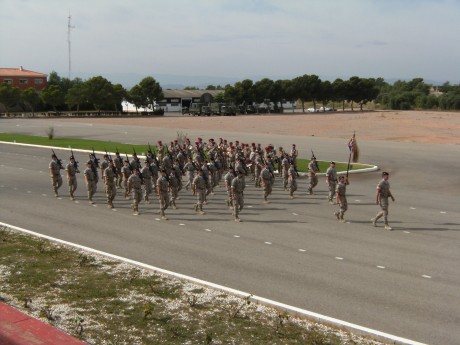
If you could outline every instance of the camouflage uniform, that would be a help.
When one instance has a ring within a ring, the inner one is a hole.
[[[287,156],[284,156],[281,161],[281,165],[280,163],[281,169],[281,175],[283,179],[283,187],[285,191],[287,190],[288,182],[288,177],[289,179],[288,173],[289,167],[290,165]]]
[[[135,215],[139,214],[138,205],[142,198],[142,181],[138,174],[134,172],[129,178],[127,182],[128,188],[128,193],[132,191],[133,193],[133,203],[132,207]],[[138,170],[134,170],[135,172]]]
[[[311,196],[313,193],[313,188],[318,184],[318,180],[317,173],[319,170],[319,168],[317,164],[316,159],[313,159],[309,162],[308,167],[308,173],[309,181],[308,192]]]
[[[297,180],[296,182],[297,177],[297,173],[295,170],[294,165],[292,162],[291,165],[288,171],[288,183],[289,191],[291,199],[295,198],[294,197],[293,194],[297,189]]]
[[[76,167],[75,163],[69,162],[66,166],[67,177],[69,189],[69,192],[71,200],[74,200],[74,192],[76,191],[77,187],[77,182],[76,173],[80,172]]]
[[[235,218],[235,221],[240,221],[239,216],[239,212],[243,209],[244,203],[243,193],[245,188],[245,183],[242,172],[239,172],[237,177],[234,178],[231,183],[231,188],[233,203],[234,210],[233,214]]]
[[[336,187],[336,200],[339,205],[339,211],[334,213],[339,221],[344,222],[345,222],[344,215],[348,208],[346,196],[346,187],[348,183],[348,182],[344,176],[341,176],[339,182]]]
[[[92,199],[92,198],[96,191],[96,184],[95,175],[94,171],[92,167],[92,163],[90,161],[87,163],[87,167],[84,172],[86,184],[87,186],[88,195],[88,199],[90,204],[94,203]]]
[[[328,199],[330,203],[333,203],[333,198],[336,192],[337,178],[337,173],[334,162],[331,162],[331,164],[328,168],[326,172],[326,181],[328,185],[329,190]]]
[[[230,208],[233,206],[232,200],[231,187],[232,180],[236,177],[234,171],[232,167],[224,177],[225,185],[226,185],[227,195],[226,205]]]
[[[122,175],[121,171],[123,166],[123,159],[118,152],[117,154],[116,152],[116,156],[114,160],[114,166],[116,170],[116,187],[121,188],[122,186]]]
[[[104,171],[104,180],[106,192],[108,206],[109,208],[113,208],[113,201],[116,195],[116,188],[115,179],[116,173],[115,175],[115,170],[112,163],[107,166],[107,167]]]
[[[165,176],[164,177],[164,172],[162,172],[156,183],[157,188],[157,192],[159,200],[160,208],[160,212],[161,218],[167,220],[166,216],[165,215],[165,210],[168,208],[169,204],[169,196],[168,191],[169,187],[169,183]]]
[[[264,202],[268,204],[268,200],[267,197],[271,194],[272,190],[272,182],[273,178],[271,173],[267,166],[265,166],[262,170],[260,176],[261,184],[263,185],[264,191]]]
[[[185,186],[186,190],[188,190],[188,188],[192,186],[193,181],[195,174],[195,168],[194,164],[190,161],[188,161],[184,166],[183,170],[184,170],[187,182]]]
[[[390,183],[388,182],[388,178],[389,174],[385,172],[382,173],[383,178],[382,179],[377,186],[377,193],[376,197],[377,201],[381,208],[381,211],[377,214],[375,218],[371,219],[375,227],[377,220],[383,216],[384,219],[385,229],[392,230],[392,229],[388,223],[388,211],[389,205],[388,198],[390,198],[394,201],[395,200],[390,190]]]
[[[150,167],[148,163],[148,161],[146,161],[144,166],[141,171],[144,187],[145,192],[144,195],[144,200],[148,203],[150,203],[149,196],[152,192],[152,175]]]
[[[122,173],[123,179],[122,183],[124,190],[124,196],[125,198],[129,198],[128,185],[128,180],[131,175],[131,170],[128,164],[128,162],[125,162],[125,164],[122,168]]]
[[[261,187],[260,182],[260,175],[263,167],[264,161],[262,154],[259,152],[255,160],[255,187]]]
[[[175,200],[177,199],[178,195],[179,187],[179,183],[178,179],[174,173],[172,172],[171,171],[169,178],[169,185],[170,197],[170,201],[169,205],[174,207],[174,209],[178,208],[176,206]]]
[[[50,174],[53,190],[55,194],[56,198],[58,195],[58,190],[62,185],[63,182],[60,173],[60,169],[64,169],[61,165],[56,158],[51,161],[49,165],[50,170]]]
[[[196,193],[197,197],[197,203],[195,206],[195,211],[199,212],[202,214],[206,214],[203,210],[203,203],[205,202],[206,194],[206,182],[202,175],[204,174],[200,173],[194,179],[192,185],[192,191],[195,196]]]

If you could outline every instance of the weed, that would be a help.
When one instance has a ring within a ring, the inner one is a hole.
[[[54,138],[54,126],[53,128],[52,126],[48,128],[46,132],[48,139],[51,140]]]
[[[54,315],[53,314],[54,312],[51,306],[47,305],[45,307],[41,308],[40,312],[40,316],[45,318],[50,321],[55,321],[56,319]]]
[[[84,323],[84,319],[78,315],[75,315],[74,321],[75,327],[74,332],[81,337],[82,334],[84,330],[83,323]]]
[[[1,242],[8,242],[10,240],[11,234],[11,229],[10,231],[7,227],[1,226],[0,227],[0,238]]]
[[[154,304],[150,302],[145,302],[143,306],[143,310],[144,314],[143,319],[146,320],[153,314],[154,310]]]
[[[187,295],[186,297],[187,301],[190,306],[190,307],[194,307],[197,306],[198,302],[198,296],[197,296],[193,294],[191,295]]]
[[[30,303],[32,303],[32,300],[30,296],[26,296],[22,298],[23,303],[24,302],[23,306],[25,307],[23,308],[30,308]]]
[[[251,294],[244,298],[241,302],[237,301],[232,301],[227,304],[229,305],[224,305],[223,304],[222,309],[226,311],[232,319],[236,318],[241,311],[245,308],[251,304],[250,298],[251,299],[253,295]]]
[[[48,241],[41,239],[40,239],[36,242],[36,246],[40,254],[42,254],[46,252],[47,246]]]
[[[83,254],[80,254],[79,259],[79,266],[82,267],[86,267],[94,265],[95,261],[95,260],[92,256]]]

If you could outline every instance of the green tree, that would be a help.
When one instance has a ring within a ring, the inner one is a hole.
[[[58,85],[54,84],[50,85],[49,85],[41,92],[41,96],[44,102],[45,103],[51,106],[55,112],[58,112],[57,108],[65,104],[65,95],[64,93]]]
[[[151,105],[153,111],[154,107],[155,103],[157,103],[161,101],[164,97],[162,89],[159,83],[152,77],[147,77],[143,79],[142,79],[139,85],[142,91],[145,100],[147,105]]]
[[[303,111],[305,111],[305,102],[309,101],[313,101],[315,111],[316,109],[316,102],[320,94],[321,81],[318,76],[314,75],[304,75],[299,77],[298,77],[293,80],[294,86],[294,91],[295,95],[301,102]]]
[[[92,78],[83,83],[84,94],[88,102],[99,112],[100,112],[102,108],[107,107],[113,104],[114,91],[112,83],[100,75]]]
[[[115,107],[115,111],[120,111],[122,110],[122,106],[121,104],[124,99],[126,99],[127,94],[127,90],[120,84],[114,84],[113,87],[112,101]]]
[[[65,102],[68,106],[70,110],[74,107],[76,107],[77,113],[78,113],[80,109],[80,105],[86,102],[86,95],[85,88],[82,81],[79,83],[74,83],[74,84],[68,91],[65,97]]]
[[[36,107],[40,104],[41,100],[39,93],[33,88],[31,87],[22,92],[21,94],[21,98],[22,100],[32,112],[32,116],[34,116],[34,114]]]
[[[147,106],[146,101],[142,92],[142,88],[138,85],[134,85],[129,91],[126,96],[126,99],[136,107],[136,112],[138,112],[138,108],[145,107]]]
[[[10,109],[19,103],[21,99],[21,92],[19,88],[11,86],[12,85],[1,83],[0,86],[0,103],[2,103],[5,107],[8,114],[10,110]]]

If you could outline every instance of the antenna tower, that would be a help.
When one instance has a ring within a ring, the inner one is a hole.
[[[71,29],[75,28],[75,27],[71,25],[71,16],[69,11],[68,22],[67,38],[68,46],[68,77],[70,80],[71,76]]]

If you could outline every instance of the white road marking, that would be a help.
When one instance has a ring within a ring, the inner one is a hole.
[[[42,194],[42,196],[46,197],[48,195],[46,194]]]
[[[91,205],[94,207],[98,207],[98,205],[94,204]]]
[[[217,284],[157,267],[112,254],[88,247],[62,240],[25,229],[1,222],[0,221],[0,225],[8,227],[21,232],[67,245],[80,249],[121,261],[146,269],[159,272],[174,277],[187,280],[197,284],[224,291],[235,296],[246,298],[250,296],[252,300],[271,305],[276,308],[281,308],[294,313],[304,315],[311,319],[317,319],[326,323],[331,323],[349,330],[362,332],[370,334],[374,336],[384,337],[394,343],[400,343],[410,345],[425,345],[425,344],[372,329],[331,317],[313,312],[293,306],[282,303],[246,292]]]
[[[340,257],[335,257],[335,259],[340,260],[344,260],[344,258]]]
[[[355,202],[361,202],[361,200],[355,200]]]
[[[409,234],[411,232],[407,231],[404,231],[404,233]]]
[[[181,226],[185,226],[185,224],[183,223],[178,224]]]
[[[81,203],[79,201],[75,201],[76,205],[77,204]]]
[[[302,252],[306,252],[306,250],[304,249],[298,249],[298,251]]]
[[[265,244],[269,245],[273,244],[270,242],[264,242]]]
[[[441,214],[446,214],[448,212],[444,211],[440,211]]]
[[[27,193],[33,193],[31,191],[27,191]]]
[[[232,237],[239,238],[241,237],[239,235],[235,235]]]
[[[252,208],[253,206],[252,205],[248,205],[247,208]]]
[[[411,210],[415,210],[417,208],[413,207],[410,207]]]
[[[213,231],[210,229],[205,229],[205,231],[209,232]]]
[[[385,266],[376,266],[376,267],[381,269],[385,269]]]
[[[158,218],[155,218],[156,221],[160,221],[162,219]]]
[[[431,279],[432,277],[428,275],[422,275],[423,278]]]
[[[297,216],[299,215],[296,213],[292,213],[292,215]]]
[[[111,210],[115,212],[118,210],[114,208]]]

